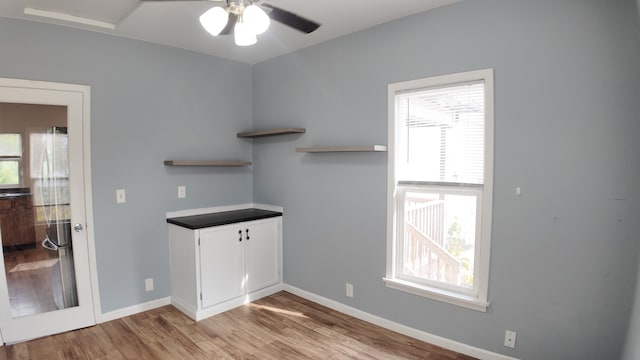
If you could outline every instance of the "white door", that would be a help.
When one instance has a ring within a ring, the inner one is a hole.
[[[2,264],[5,272],[0,275],[0,329],[3,343],[12,343],[89,326],[95,324],[95,313],[92,278],[95,280],[95,264],[90,263],[90,247],[87,226],[90,215],[90,184],[85,184],[85,169],[88,165],[88,147],[89,87],[84,86],[5,79],[0,79],[0,109],[6,109],[0,113],[0,135],[4,134],[16,144],[21,144],[23,151],[19,156],[0,158],[0,166],[19,167],[19,177],[0,179],[0,202],[9,207],[19,203],[8,203],[7,198],[22,199],[21,208],[4,211],[0,224],[0,236],[2,240]],[[33,258],[25,264],[13,261],[28,253]],[[48,116],[54,117],[51,123],[44,122]],[[23,215],[18,217],[11,215],[18,212]],[[31,225],[24,219],[32,219]]]
[[[279,268],[279,240],[280,218],[271,218],[273,219],[259,220],[248,223],[244,228],[245,235],[246,261],[246,283],[247,293],[261,289],[279,282],[280,277]]]
[[[201,298],[202,309],[240,296],[244,294],[244,265],[242,253],[244,237],[240,226],[235,224],[200,230],[200,260]]]

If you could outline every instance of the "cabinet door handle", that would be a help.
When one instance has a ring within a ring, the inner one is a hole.
[[[241,243],[242,239],[242,232],[243,231],[239,230],[239,240]]]
[[[249,240],[250,238],[249,233],[249,229],[246,229],[246,240]]]

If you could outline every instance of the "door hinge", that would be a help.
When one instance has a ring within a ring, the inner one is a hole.
[[[198,238],[198,246],[200,246],[201,245],[200,240],[200,238]]]
[[[203,300],[202,291],[200,294],[200,300],[202,301]]]

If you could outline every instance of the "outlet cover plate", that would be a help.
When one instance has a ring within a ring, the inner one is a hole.
[[[145,280],[145,291],[149,292],[154,290],[154,283],[153,278],[148,278],[146,279]]]
[[[346,284],[346,296],[352,298],[354,297],[354,293],[353,284],[347,283]]]
[[[516,338],[516,332],[508,330],[506,330],[505,335],[504,346],[507,347],[511,348],[515,348]]]

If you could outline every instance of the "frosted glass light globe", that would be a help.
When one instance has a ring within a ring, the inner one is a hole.
[[[224,29],[227,24],[228,20],[228,13],[221,7],[213,7],[201,15],[199,19],[201,24],[207,32],[214,36],[218,36],[223,29]]]
[[[235,25],[234,30],[235,44],[239,46],[246,46],[255,44],[257,41],[256,36],[250,26],[244,22],[238,21]]]
[[[254,5],[250,5],[244,9],[243,15],[244,23],[250,26],[255,34],[259,35],[265,32],[268,28],[270,24],[270,19],[266,13],[258,6]]]

